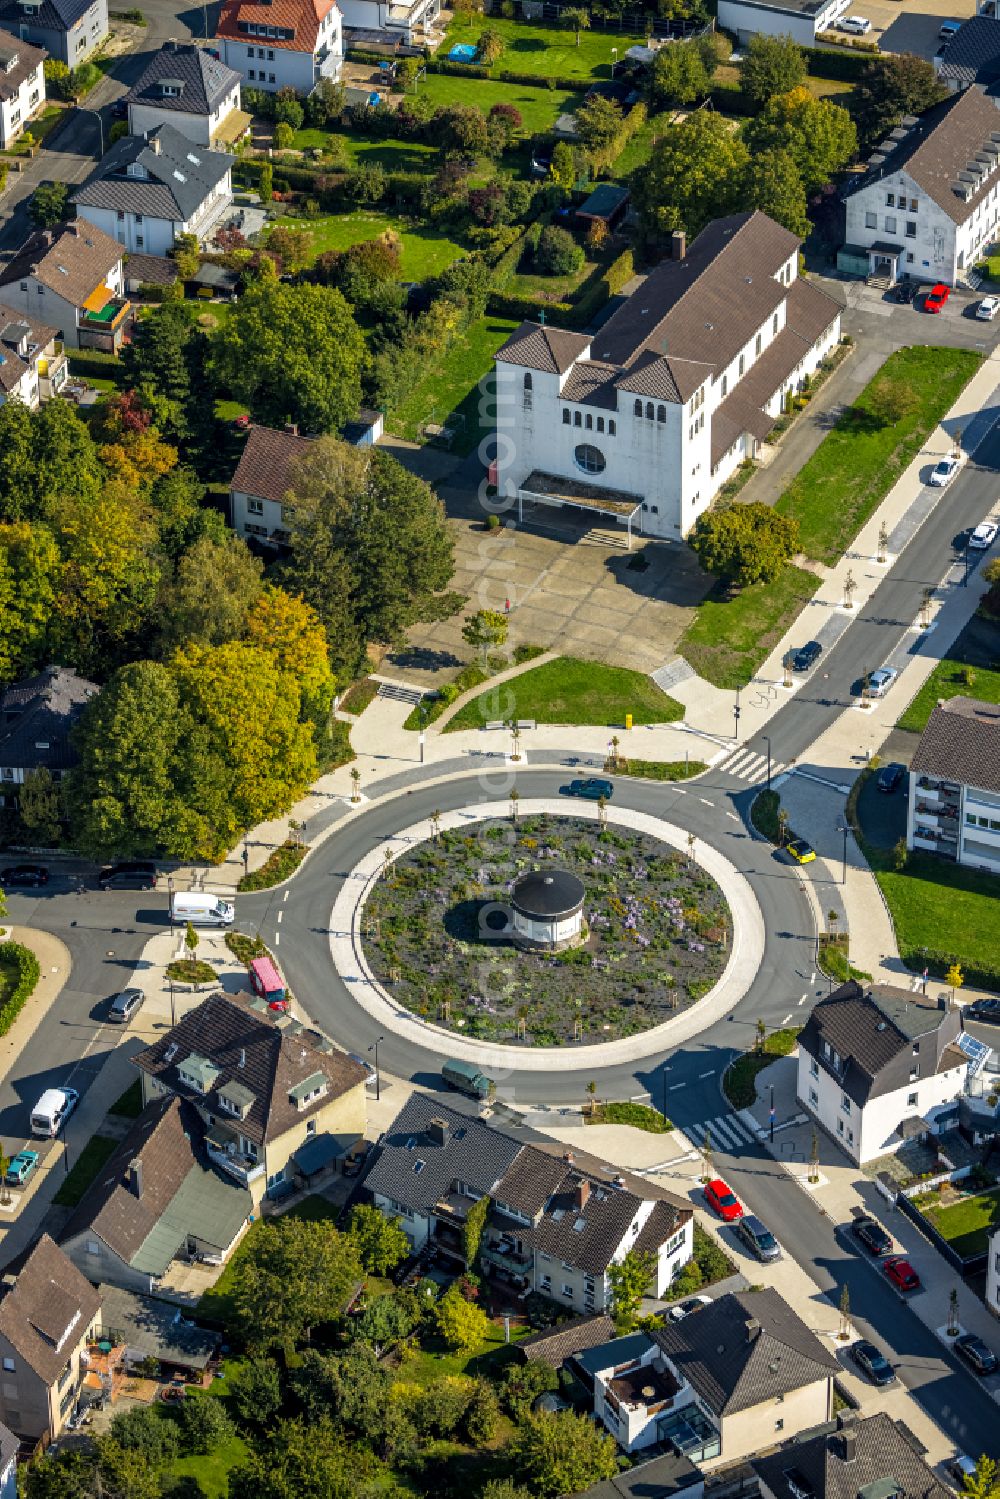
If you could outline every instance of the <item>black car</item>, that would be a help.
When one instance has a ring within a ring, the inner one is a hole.
[[[119,863],[102,869],[98,876],[98,884],[102,890],[130,889],[135,890],[147,890],[155,888],[158,873],[155,863],[148,861],[136,861]]]
[[[893,1242],[891,1236],[874,1218],[863,1216],[853,1220],[851,1227],[854,1234],[871,1253],[878,1256],[887,1254],[893,1249]]]
[[[896,1382],[896,1374],[886,1358],[874,1344],[865,1340],[860,1340],[852,1345],[850,1351],[853,1360],[873,1384],[880,1388]]]
[[[22,864],[8,867],[0,871],[0,885],[5,888],[18,886],[27,887],[37,887],[47,884],[49,880],[49,871],[44,866],[31,864]]]
[[[904,281],[891,288],[888,294],[888,300],[898,303],[909,304],[913,302],[918,290],[917,284],[910,282]]]
[[[575,779],[559,788],[560,795],[596,800],[604,799],[609,800],[613,797],[614,791],[613,783],[609,780],[597,777]]]
[[[798,672],[808,672],[816,664],[823,652],[823,646],[818,641],[810,641],[792,656],[792,669]]]
[[[996,1353],[981,1339],[972,1333],[962,1335],[955,1340],[954,1347],[957,1354],[978,1374],[986,1375],[996,1371],[999,1362]]]
[[[885,793],[890,793],[894,791],[903,779],[906,767],[899,763],[893,762],[885,766],[879,771],[876,784],[879,791]]]
[[[1000,998],[989,998],[976,1001],[966,1007],[963,1012],[965,1020],[973,1020],[982,1023],[1000,1025]]]
[[[110,111],[112,120],[116,120],[126,119],[128,115],[128,106],[126,98],[122,97],[111,104]]]

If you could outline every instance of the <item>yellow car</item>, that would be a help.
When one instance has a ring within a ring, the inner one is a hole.
[[[794,839],[786,844],[786,849],[795,861],[801,865],[814,861],[816,857],[815,851],[804,839]]]

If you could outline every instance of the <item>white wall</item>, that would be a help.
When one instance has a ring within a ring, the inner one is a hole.
[[[45,87],[42,62],[21,82],[16,95],[9,100],[0,101],[0,146],[5,147],[19,136],[27,127],[31,116],[39,111],[45,100]]]
[[[173,110],[158,106],[154,103],[129,104],[129,133],[137,135],[146,134],[164,124],[170,125],[193,143],[208,147],[222,124],[233,111],[240,108],[240,86],[237,82],[230,92],[210,114]]]
[[[117,239],[128,252],[166,256],[181,233],[193,233],[200,239],[205,237],[208,227],[224,214],[232,200],[231,174],[227,173],[224,179],[203,202],[196,215],[184,222],[81,204],[77,208],[78,216],[85,219],[113,239]]]
[[[262,543],[280,544],[282,537],[276,543],[271,539],[275,530],[288,531],[289,517],[282,515],[285,508],[280,503],[231,490],[231,523],[236,533],[245,538],[251,536]]]
[[[839,1082],[803,1050],[799,1050],[797,1088],[797,1099],[851,1159],[860,1164],[897,1150],[903,1142],[896,1131],[902,1119],[914,1115],[922,1117],[931,1109],[960,1097],[965,1088],[966,1064],[927,1076],[919,1076],[897,1089],[869,1100],[862,1108],[845,1094]]]
[[[867,249],[879,240],[901,245],[906,252],[898,273],[922,280],[934,280],[954,285],[996,237],[1000,216],[1000,171],[994,171],[994,180],[988,192],[971,217],[960,226],[917,186],[907,172],[895,172],[846,198],[846,243]],[[974,155],[977,145],[970,145],[970,156]],[[901,194],[906,208],[898,208]],[[915,233],[907,233],[907,226],[915,226]]]
[[[777,6],[748,4],[741,0],[718,0],[718,23],[721,29],[736,33],[739,40],[744,43],[751,35],[789,36],[800,45],[815,46],[817,32],[833,24],[836,18],[849,8],[851,0],[833,0],[814,15],[806,14],[794,7],[784,9]]]
[[[987,1281],[985,1300],[987,1309],[1000,1318],[1000,1229],[993,1234],[989,1242],[988,1250]]]
[[[304,96],[310,94],[321,76],[336,80],[343,61],[342,18],[339,10],[335,5],[324,18],[317,40],[315,52],[292,50],[286,46],[277,46],[272,38],[248,36],[244,39],[216,38],[222,61],[241,75],[245,86],[275,92],[284,87],[291,87]]]

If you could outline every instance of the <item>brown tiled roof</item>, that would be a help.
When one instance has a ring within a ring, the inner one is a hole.
[[[294,464],[306,454],[313,439],[282,431],[254,425],[251,429],[230,486],[231,491],[281,503],[289,491],[289,477]]]
[[[95,290],[106,283],[106,279],[125,253],[122,246],[85,220],[78,219],[58,230],[43,231],[31,237],[18,253],[17,257],[0,271],[0,284],[7,284],[31,276],[79,308]]]
[[[17,61],[8,71],[0,73],[0,100],[8,101],[16,98],[22,84],[38,67],[48,55],[45,50],[30,45],[21,39],[4,30],[0,30],[0,54],[16,54]]]
[[[856,1499],[867,1492],[870,1485],[894,1479],[899,1499],[951,1499],[951,1491],[943,1485],[910,1440],[904,1427],[882,1412],[860,1419],[852,1411],[841,1416],[842,1430],[794,1441],[768,1457],[750,1459],[755,1473],[775,1499],[801,1499],[804,1485],[813,1499]],[[854,1440],[850,1457],[844,1442]]]
[[[955,191],[954,185],[979,152],[992,143],[992,134],[999,129],[996,104],[975,85],[952,96],[924,112],[882,164],[866,173],[851,185],[848,196],[881,181],[889,184],[892,176],[903,170],[957,224],[967,221],[996,184],[996,171],[986,176],[966,200]],[[990,158],[995,160],[995,146]]]
[[[591,337],[569,331],[525,321],[511,335],[495,356],[500,360],[547,373],[565,373],[582,354],[591,342]]]
[[[177,280],[178,272],[177,262],[165,257],[141,253],[129,253],[125,263],[125,273],[128,278],[147,285],[171,285]]]
[[[560,393],[560,398],[570,402],[593,405],[605,409],[616,409],[617,403],[614,381],[617,371],[614,366],[597,362],[580,360],[570,371]]]
[[[713,366],[696,360],[662,357],[646,349],[617,381],[619,388],[628,392],[657,398],[681,405],[713,374]]]
[[[936,1000],[885,984],[866,988],[851,980],[815,1005],[799,1037],[799,1046],[837,1080],[845,1093],[862,1108],[869,1100],[906,1086],[914,1060],[913,1045],[918,1042],[920,1076],[947,1069],[944,1059],[961,1026],[958,1011],[941,1011]],[[826,1057],[823,1044],[827,1042],[840,1059],[839,1065]],[[964,1056],[949,1065],[961,1066]]]
[[[614,1338],[615,1330],[612,1318],[605,1313],[594,1316],[575,1318],[554,1328],[546,1328],[520,1341],[517,1346],[520,1353],[529,1361],[543,1362],[558,1370],[568,1358],[589,1348],[598,1347]]]
[[[313,1044],[313,1032],[285,1026],[251,1008],[251,994],[228,995],[214,993],[151,1046],[133,1057],[134,1064],[172,1091],[195,1102],[224,1119],[232,1117],[241,1134],[258,1145],[272,1140],[367,1079],[363,1067],[341,1052],[323,1052]],[[220,1070],[208,1093],[198,1093],[179,1078],[178,1066],[193,1054],[207,1059]],[[239,1083],[255,1096],[245,1118],[238,1120],[218,1103],[218,1093],[231,1083]],[[300,1110],[290,1096],[290,1090],[319,1072],[328,1080],[327,1092]]]
[[[248,33],[240,29],[240,21],[294,31],[294,37],[289,39],[266,36],[266,46],[289,50],[312,52],[316,49],[321,23],[336,4],[334,0],[267,0],[256,4],[250,0],[228,0],[222,8],[216,29],[216,36],[244,42],[248,41]]]
[[[953,782],[973,786],[992,793],[1000,793],[1000,706],[965,696],[955,696],[936,705],[922,734],[910,766],[912,772],[943,777]]]
[[[72,1349],[92,1323],[100,1307],[98,1293],[55,1244],[48,1234],[42,1234],[17,1277],[15,1284],[0,1300],[0,1330],[28,1365],[46,1385],[51,1385],[65,1367]]]

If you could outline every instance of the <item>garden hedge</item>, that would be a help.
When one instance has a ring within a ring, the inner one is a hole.
[[[0,962],[16,962],[18,969],[18,980],[12,993],[0,1009],[0,1036],[8,1032],[40,978],[40,966],[33,952],[22,944],[12,941],[0,942]]]
[[[840,47],[827,47],[803,48],[809,74],[815,77],[825,78],[839,81],[854,82],[858,81],[872,60],[872,54]]]
[[[125,380],[125,369],[117,356],[100,350],[92,349],[72,349],[68,354],[70,373],[75,376],[107,379],[118,385],[123,385]]]

